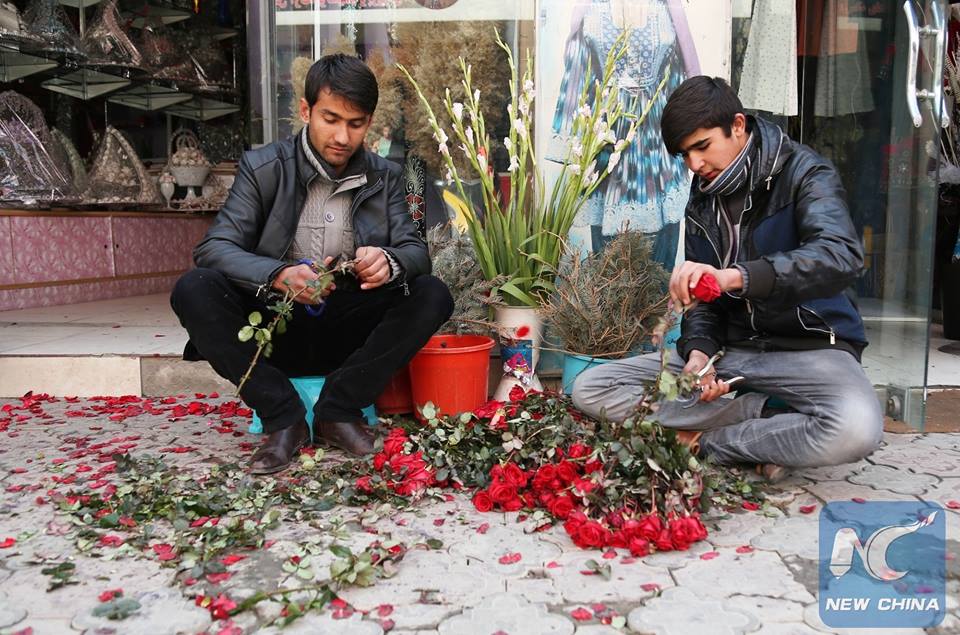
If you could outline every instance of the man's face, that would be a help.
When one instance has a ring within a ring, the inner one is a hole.
[[[680,145],[681,155],[689,169],[708,182],[717,177],[737,156],[743,148],[748,137],[745,115],[738,113],[733,122],[730,136],[725,136],[723,128],[719,127],[698,129],[683,139]]]
[[[301,98],[300,107],[300,115],[303,122],[307,125],[309,138],[313,146],[334,169],[337,176],[342,173],[350,158],[361,146],[371,122],[371,116],[361,110],[353,103],[325,89],[320,92],[317,100],[311,109],[306,99]]]

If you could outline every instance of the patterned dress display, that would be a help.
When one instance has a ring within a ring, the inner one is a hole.
[[[669,69],[669,78],[629,148],[614,171],[584,207],[580,222],[601,228],[603,237],[611,236],[628,223],[631,229],[659,235],[655,247],[657,260],[671,264],[676,247],[677,225],[682,217],[689,192],[690,174],[681,158],[670,155],[661,141],[659,122],[668,96],[685,78],[684,66],[677,43],[676,32],[665,2],[650,1],[646,24],[630,28],[627,53],[617,64],[615,72],[622,99],[639,116],[663,77],[665,69]],[[602,71],[604,59],[622,31],[612,17],[610,2],[594,4],[571,35],[565,52],[563,77],[552,129],[562,138],[568,138],[581,87]],[[618,139],[625,136],[630,121],[622,119],[616,131]],[[673,242],[658,239],[665,231],[671,235]],[[591,76],[587,76],[588,63]]]

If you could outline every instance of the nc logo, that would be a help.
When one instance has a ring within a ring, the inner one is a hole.
[[[868,537],[865,543],[861,542],[855,530],[849,527],[844,527],[835,532],[829,569],[837,579],[847,573],[852,567],[854,552],[858,553],[868,574],[876,580],[885,581],[895,581],[906,575],[909,571],[896,571],[887,564],[887,552],[894,541],[932,524],[938,512],[934,511],[924,518],[908,525],[892,525],[879,528]]]

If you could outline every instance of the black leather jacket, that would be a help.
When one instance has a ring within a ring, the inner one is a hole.
[[[805,350],[837,347],[858,357],[867,343],[863,325],[850,287],[863,269],[862,245],[851,220],[840,178],[832,164],[809,148],[790,139],[776,126],[759,118],[749,117],[751,130],[760,145],[760,176],[752,190],[752,209],[745,213],[741,222],[739,248],[731,264],[740,264],[747,272],[747,288],[740,294],[727,293],[711,304],[700,303],[683,317],[678,350],[685,360],[694,348],[710,355],[728,344],[749,345],[768,350]],[[721,268],[726,226],[711,198],[699,191],[699,178],[694,179],[686,212],[686,259]]]
[[[225,203],[205,237],[194,249],[194,260],[197,266],[218,270],[238,285],[262,297],[269,291],[271,282],[280,269],[292,263],[282,260],[292,242],[305,201],[308,186],[317,173],[305,156],[297,134],[246,153],[241,158],[236,178]],[[355,246],[377,246],[389,251],[404,271],[392,284],[403,284],[419,275],[430,272],[431,266],[426,245],[419,235],[408,211],[401,167],[361,148],[362,155],[351,158],[351,165],[366,171],[367,183],[355,191],[351,207]]]

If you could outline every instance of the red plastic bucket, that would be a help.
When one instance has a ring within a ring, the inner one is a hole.
[[[404,414],[414,412],[409,366],[405,366],[396,372],[382,393],[375,402],[378,414],[385,415]]]
[[[441,414],[453,415],[474,410],[487,401],[490,357],[490,349],[496,344],[492,338],[476,335],[437,335],[432,337],[410,363],[410,373],[414,405],[419,410],[428,402],[433,403]]]

